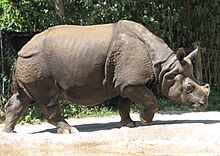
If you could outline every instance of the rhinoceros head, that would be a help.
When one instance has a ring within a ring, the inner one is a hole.
[[[198,51],[198,48],[192,52],[187,56],[186,57],[185,51],[181,48],[180,48],[176,55],[177,60],[176,58],[175,62],[170,66],[171,70],[168,72],[163,76],[162,87],[162,91],[169,99],[173,100],[182,105],[188,106],[189,108],[198,109],[204,110],[207,107],[208,103],[208,98],[210,91],[210,86],[207,84],[203,86],[199,85],[196,81],[193,74],[193,66],[191,61]]]

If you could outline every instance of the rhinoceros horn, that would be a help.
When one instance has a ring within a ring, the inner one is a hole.
[[[185,57],[189,58],[191,60],[197,55],[198,51],[198,45],[197,48]]]

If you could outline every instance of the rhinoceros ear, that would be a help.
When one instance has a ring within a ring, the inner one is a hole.
[[[183,48],[179,48],[179,50],[178,50],[176,55],[178,60],[182,63],[180,64],[184,64],[185,61],[184,58],[186,55],[185,50]]]
[[[189,58],[191,60],[197,55],[198,51],[198,45],[197,48],[189,54],[188,53],[187,58]]]

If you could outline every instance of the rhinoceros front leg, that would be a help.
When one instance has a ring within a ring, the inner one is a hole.
[[[129,128],[135,127],[135,124],[130,117],[130,107],[131,107],[133,102],[130,99],[126,98],[120,97],[118,104],[119,113],[121,117],[121,126],[131,127]]]
[[[78,131],[75,127],[71,127],[64,119],[61,114],[59,105],[58,98],[57,100],[55,96],[55,99],[51,100],[51,102],[47,105],[40,105],[40,106],[47,121],[48,122],[54,125],[58,128],[57,131],[57,133],[63,134],[67,134],[79,132]]]
[[[33,100],[29,98],[25,92],[23,90],[19,89],[19,91],[18,91],[14,94],[12,96],[8,101],[8,102],[5,107],[6,110],[5,115],[6,120],[5,121],[5,126],[4,126],[2,131],[8,133],[13,132],[13,131],[17,122],[27,109],[29,104],[32,102],[33,102]]]
[[[157,112],[158,108],[158,103],[156,98],[150,90],[144,85],[140,85],[138,86],[129,86],[124,89],[123,94],[130,99],[135,102],[142,105],[144,108],[144,109],[140,114],[140,118],[141,122],[145,125],[147,125],[151,124],[152,121],[155,113]]]

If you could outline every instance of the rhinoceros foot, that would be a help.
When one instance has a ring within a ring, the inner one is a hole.
[[[154,113],[149,113],[151,112],[147,113],[146,112],[146,111],[142,112],[140,114],[140,119],[143,125],[147,126],[152,124],[153,116],[154,118]]]
[[[146,126],[153,124],[152,123],[152,122],[153,121],[149,122],[144,119],[140,117],[141,123]]]
[[[12,130],[3,129],[2,132],[3,133],[18,133],[16,131]]]
[[[58,128],[57,133],[62,134],[67,134],[78,133],[79,131],[74,127],[60,127],[62,128]]]
[[[128,122],[122,121],[119,123],[121,123],[121,127],[126,127],[133,128],[138,126],[136,122],[132,121]]]

